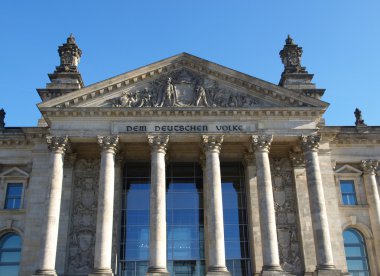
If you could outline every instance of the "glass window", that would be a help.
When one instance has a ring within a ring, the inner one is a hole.
[[[364,239],[360,232],[354,229],[348,229],[343,232],[344,243],[346,259],[349,273],[354,276],[369,276],[370,274],[367,257],[367,254]]]
[[[19,209],[21,208],[21,204],[22,194],[23,184],[21,183],[8,183],[7,188],[5,204],[5,209]]]
[[[228,269],[233,276],[240,276],[251,275],[249,248],[249,244],[247,220],[246,203],[244,180],[244,172],[242,166],[238,163],[222,163],[221,166],[222,186],[223,208],[225,242],[226,264]]]
[[[342,197],[342,201],[344,205],[357,205],[357,201],[354,182],[353,180],[340,180],[340,185]]]
[[[14,233],[9,233],[5,235],[0,239],[0,275],[16,276],[19,275],[19,267],[21,251],[21,240],[20,236]]]

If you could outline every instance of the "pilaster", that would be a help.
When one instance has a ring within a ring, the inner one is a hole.
[[[293,174],[296,192],[296,196],[298,212],[298,219],[300,230],[300,235],[302,246],[302,251],[304,262],[305,274],[309,273],[311,276],[314,271],[316,266],[316,252],[313,235],[311,215],[309,200],[308,190],[307,185],[307,181],[304,156],[302,152],[289,152],[289,158],[291,162],[293,170]]]

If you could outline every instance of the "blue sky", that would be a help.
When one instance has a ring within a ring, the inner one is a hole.
[[[57,49],[72,32],[83,52],[80,71],[86,85],[102,80],[182,52],[186,52],[248,74],[277,84],[283,68],[278,53],[282,48],[286,37],[289,33],[304,51],[302,62],[309,72],[314,74],[314,81],[318,87],[327,89],[323,100],[331,104],[325,115],[327,125],[353,125],[355,120],[353,113],[356,106],[362,109],[365,122],[369,125],[380,125],[379,107],[380,91],[378,83],[380,76],[380,1],[337,0],[293,1],[269,0],[265,1],[215,0],[171,1],[167,0],[123,1],[78,0],[56,1],[36,1],[0,0],[0,28],[1,32],[0,55],[1,66],[0,73],[0,108],[6,109],[6,126],[35,126],[40,115],[36,106],[40,99],[35,89],[44,87],[48,80],[47,74],[52,73],[59,62]]]

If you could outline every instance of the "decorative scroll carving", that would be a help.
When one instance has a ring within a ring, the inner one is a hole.
[[[254,151],[264,151],[269,152],[272,140],[273,140],[273,136],[271,135],[252,135],[251,137],[251,141]]]
[[[236,91],[229,88],[221,88],[217,82],[186,69],[182,69],[160,77],[156,80],[149,83],[143,88],[134,88],[127,91],[123,92],[121,96],[108,100],[107,104],[114,107],[188,107],[192,106],[201,107],[236,107],[247,108],[257,106],[264,107],[269,105],[261,100],[254,97],[248,94]]]
[[[306,136],[302,135],[300,138],[300,143],[301,147],[304,152],[311,151],[318,151],[319,147],[320,137],[319,135],[312,135]]]
[[[369,174],[374,175],[376,174],[376,171],[378,167],[378,161],[376,160],[362,160],[361,165],[365,174]]]
[[[97,139],[98,139],[98,143],[100,146],[102,150],[112,150],[115,152],[116,152],[119,139],[119,136],[98,136]]]
[[[293,167],[305,167],[305,161],[303,152],[289,152],[289,158]]]
[[[281,265],[284,271],[299,275],[303,275],[304,270],[301,251],[301,246],[298,233],[297,208],[294,188],[295,186],[292,175],[292,171],[289,160],[285,158],[277,159],[275,158],[271,160],[271,169],[273,185],[273,191],[275,203],[276,219],[278,241],[280,258]]]
[[[48,144],[48,147],[50,151],[64,153],[70,149],[70,145],[69,141],[68,136],[48,136],[47,135],[46,140]]]
[[[148,137],[148,142],[152,149],[152,150],[157,151],[161,151],[166,152],[169,139],[169,136],[167,135],[162,135],[164,136],[158,135],[156,136],[150,135]]]
[[[81,275],[90,273],[93,267],[95,243],[96,225],[97,210],[98,188],[99,164],[99,160],[91,159],[81,159],[76,162],[76,165],[74,175],[74,181],[71,222],[69,238],[68,271],[70,275]]]
[[[221,145],[223,141],[224,137],[223,135],[203,135],[202,138],[204,152],[211,151],[215,151],[220,152],[221,148]]]

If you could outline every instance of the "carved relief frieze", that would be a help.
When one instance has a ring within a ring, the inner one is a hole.
[[[228,107],[237,107],[246,108],[259,106],[262,107],[268,107],[269,105],[260,99],[246,93],[230,88],[226,86],[222,86],[216,81],[194,72],[187,69],[181,69],[164,75],[153,81],[148,83],[144,87],[132,88],[123,92],[121,96],[110,99],[106,102],[106,106],[119,107]]]
[[[68,273],[75,275],[81,275],[90,273],[93,268],[95,242],[96,224],[97,209],[98,189],[99,163],[99,159],[79,159],[75,165],[72,210],[68,249],[69,251],[68,258]]]
[[[295,186],[292,175],[292,170],[289,159],[285,158],[271,158],[271,168],[274,198],[275,202],[276,220],[279,250],[281,266],[285,271],[293,273],[300,276],[304,270],[301,252],[301,247],[298,230],[297,209],[295,195]]]

